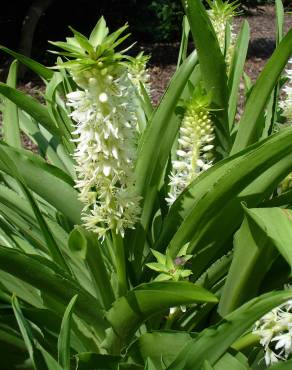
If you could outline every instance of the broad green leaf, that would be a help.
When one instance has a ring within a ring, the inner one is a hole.
[[[7,53],[20,62],[33,71],[38,75],[46,80],[49,80],[53,75],[53,71],[50,69],[28,57],[13,51],[4,46],[0,46],[0,50],[1,50]]]
[[[101,252],[101,246],[96,235],[81,228],[78,225],[70,234],[68,244],[69,248],[73,253],[84,261],[89,272],[97,297],[99,297],[105,309],[109,309],[109,308],[114,300],[114,295],[109,274],[105,266],[104,258]]]
[[[66,309],[62,320],[60,334],[58,338],[58,361],[61,366],[63,370],[70,370],[70,339],[71,325],[72,315],[75,303],[78,298],[78,295],[75,295],[71,300],[68,305]]]
[[[16,179],[23,193],[27,199],[32,209],[36,219],[39,225],[47,245],[48,249],[53,260],[65,269],[68,273],[72,273],[66,262],[63,255],[61,250],[52,233],[46,221],[39,208],[38,204],[35,199],[31,191],[27,187],[24,179],[18,171],[18,170],[10,156],[6,153],[4,149],[0,145],[0,163],[1,161],[8,166],[14,179]]]
[[[197,63],[197,57],[196,52],[193,52],[180,67],[174,75],[164,96],[149,122],[147,127],[142,136],[135,170],[135,174],[137,181],[136,185],[137,191],[142,197],[142,203],[141,225],[137,225],[136,229],[131,236],[129,243],[134,251],[136,264],[139,264],[143,254],[144,243],[146,238],[145,232],[149,227],[155,201],[160,183],[164,175],[164,170],[168,160],[171,149],[179,128],[180,123],[180,119],[174,116],[174,111],[189,78]]]
[[[234,247],[234,256],[220,300],[218,311],[223,317],[248,300],[259,294],[259,289],[265,275],[271,266],[277,254],[269,242],[267,236],[258,229],[250,219],[246,217],[239,231],[235,234]]]
[[[24,179],[28,187],[67,216],[73,223],[78,224],[80,223],[81,212],[83,208],[81,202],[78,201],[78,195],[77,191],[73,189],[73,180],[66,174],[57,168],[46,163],[44,160],[28,151],[23,150],[19,150],[6,146],[2,142],[0,145],[14,162],[18,171]],[[0,161],[0,169],[9,175],[12,175],[11,169]]]
[[[244,209],[248,217],[253,220],[256,224],[267,237],[271,244],[276,247],[279,252],[283,256],[292,269],[292,253],[289,247],[289,242],[292,237],[292,210],[279,208],[265,208],[261,209],[259,208],[257,209]]]
[[[14,146],[18,148],[22,148],[19,126],[18,110],[16,104],[6,98],[4,102],[5,106],[3,117],[3,129],[4,139],[9,145]],[[17,75],[18,63],[17,61],[13,61],[10,66],[7,81],[7,85],[13,88],[16,88],[17,80]]]
[[[249,299],[259,294],[258,290],[268,270],[277,256],[277,248],[292,268],[292,254],[289,247],[289,241],[292,237],[292,211],[285,209],[278,208],[250,209],[244,208],[246,217],[244,222],[241,228],[235,236],[235,245],[234,256],[219,304],[219,313],[224,316]]]
[[[18,111],[20,127],[23,132],[30,138],[33,143],[37,145],[40,155],[45,159],[47,158],[50,163],[58,167],[64,171],[68,171],[59,155],[56,153],[60,152],[60,147],[62,144],[55,138],[54,140],[52,135],[46,130],[47,136],[42,132],[36,121],[30,116],[26,113],[19,109]]]
[[[176,359],[167,369],[170,370],[201,370],[204,362],[207,358],[212,366],[222,357],[235,340],[245,333],[258,319],[275,307],[292,298],[292,292],[272,292],[253,299],[228,315],[220,322],[216,325],[204,330],[194,339],[186,345],[178,355]]]
[[[1,284],[0,285],[3,290],[7,291],[10,295],[15,294],[19,298],[31,305],[38,308],[43,308],[43,303],[38,290],[33,287],[25,282],[3,271],[0,271]]]
[[[231,131],[233,126],[236,113],[239,93],[239,87],[241,78],[243,71],[248,48],[250,29],[247,21],[244,21],[240,31],[234,48],[232,60],[229,75],[228,82],[229,96],[228,109],[229,127]]]
[[[213,114],[216,119],[217,129],[220,133],[217,138],[222,148],[225,152],[229,151],[230,140],[228,122],[228,93],[226,67],[224,57],[222,53],[214,30],[211,22],[201,0],[196,1],[190,0],[186,1],[185,11],[189,21],[190,29],[194,39],[197,50],[201,73],[207,92],[211,93],[212,101]]]
[[[231,153],[233,154],[243,149],[249,145],[257,141],[256,133],[257,131],[257,126],[256,124],[266,105],[267,104],[275,85],[281,73],[292,53],[292,30],[290,30],[281,42],[265,66],[251,92],[247,101],[246,106],[238,126],[238,130]]]
[[[17,277],[37,288],[50,297],[56,304],[56,310],[63,314],[65,307],[73,296],[77,294],[78,298],[75,307],[75,314],[93,326],[100,338],[104,337],[104,331],[107,325],[102,313],[99,302],[93,296],[89,294],[54,264],[44,258],[33,256],[29,256],[19,251],[4,247],[0,247],[0,268],[16,277]]]
[[[129,335],[135,332],[143,322],[152,315],[174,306],[189,304],[200,302],[209,302],[216,303],[217,299],[213,294],[189,282],[154,282],[140,285],[129,292],[126,296],[122,297],[115,301],[112,308],[107,312],[106,317],[113,327],[116,334],[124,341]]]
[[[13,225],[20,231],[21,235],[23,235],[35,249],[35,251],[40,251],[47,252],[47,247],[43,236],[41,233],[40,229],[33,224],[25,220],[15,212],[3,204],[0,204],[0,212],[7,222]],[[3,231],[3,224],[1,221],[1,227]],[[26,251],[28,249],[23,249]]]
[[[164,331],[156,331],[158,332],[146,333],[142,335],[132,344],[128,350],[128,355],[131,359],[137,363],[142,363],[146,362],[147,358],[151,359],[157,370],[163,370],[162,363],[168,366],[172,362],[183,347],[192,339],[192,335],[186,332]]]
[[[222,226],[226,222],[230,223],[229,217],[225,220],[222,216],[239,207],[237,196],[249,185],[272,166],[283,159],[287,172],[291,166],[291,144],[289,148],[289,142],[292,137],[292,129],[287,129],[281,133],[274,135],[267,139],[232,157],[220,162],[201,175],[184,191],[171,208],[164,225],[160,240],[156,249],[160,249],[160,246],[169,244],[169,248],[173,257],[175,258],[182,245],[190,241],[189,251],[197,251],[212,244],[215,248],[221,248],[215,246],[218,241],[219,233],[222,238]],[[239,223],[240,217],[230,222],[236,222],[237,224],[232,226],[230,236]],[[261,198],[261,194],[258,194],[259,199]]]
[[[214,370],[248,370],[250,369],[247,363],[245,366],[242,362],[241,362],[234,356],[233,356],[227,352],[223,357],[221,357],[214,367]]]
[[[26,112],[30,115],[38,122],[48,130],[52,135],[56,135],[58,137],[62,136],[62,132],[58,128],[53,120],[50,115],[47,108],[35,99],[18,90],[3,83],[0,83],[0,93],[10,100],[15,104],[21,109]]]
[[[291,171],[292,161],[292,155],[290,154],[272,166],[261,175],[257,176],[255,180],[249,183],[246,188],[242,191],[230,202],[229,206],[223,208],[220,212],[216,211],[212,216],[214,222],[212,227],[209,232],[207,231],[202,241],[202,248],[192,261],[193,277],[195,279],[200,277],[200,275],[204,274],[209,265],[225,254],[231,247],[230,239],[242,221],[243,217],[243,211],[241,206],[241,202],[245,202],[250,207],[257,207],[263,199],[268,199],[279,182]],[[172,228],[169,228],[166,237],[172,236],[181,219],[183,219],[194,202],[193,199],[198,199],[202,198],[209,187],[208,182],[199,181],[192,187],[196,192],[191,191],[195,196],[192,198],[185,198],[180,211],[180,218],[176,218],[176,222],[172,223]],[[156,246],[163,249],[167,243],[167,239],[161,238],[162,243]],[[216,182],[216,177],[212,181]],[[168,229],[163,229],[163,233]],[[219,172],[216,176],[219,177]],[[202,174],[202,181],[204,175]]]

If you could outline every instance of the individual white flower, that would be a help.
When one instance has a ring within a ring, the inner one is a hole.
[[[180,194],[201,172],[206,170],[211,167],[214,159],[214,127],[212,123],[210,114],[208,107],[209,102],[205,95],[201,95],[201,90],[197,90],[200,92],[195,92],[193,98],[187,103],[186,108],[179,131],[178,146],[176,153],[177,158],[172,161],[172,171],[170,175],[170,191],[166,200],[170,206]]]
[[[268,348],[265,353],[265,355],[264,357],[266,365],[269,366],[275,364],[281,360],[283,359],[279,356],[280,355],[275,354],[272,350]]]

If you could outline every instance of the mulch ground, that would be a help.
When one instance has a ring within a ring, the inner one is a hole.
[[[245,70],[252,80],[255,80],[275,48],[275,16],[274,7],[270,6],[264,6],[252,11],[251,15],[239,16],[235,18],[234,31],[238,32],[244,19],[249,22],[251,34],[249,47]],[[145,53],[151,55],[149,68],[151,79],[152,102],[156,105],[159,101],[166,88],[168,83],[176,68],[176,59],[178,55],[179,47],[179,43],[165,43],[159,44],[144,45],[140,46],[140,50],[144,50]],[[37,98],[40,99],[44,87],[40,84],[38,80],[33,80],[29,82],[20,84],[19,88]],[[285,31],[287,32],[292,26],[292,14],[285,14]],[[26,147],[34,150],[34,145],[24,138]]]
[[[239,16],[235,18],[234,31],[238,32],[242,23],[246,18],[250,26],[250,42],[245,70],[252,80],[255,80],[275,48],[275,16],[274,7],[270,6],[256,8],[250,16]],[[176,60],[180,44],[157,44],[149,46],[145,45],[144,50],[152,55],[150,63],[150,68],[152,92],[152,96],[154,103],[158,102],[176,68]],[[285,31],[287,32],[292,26],[292,15],[288,13],[285,17]]]

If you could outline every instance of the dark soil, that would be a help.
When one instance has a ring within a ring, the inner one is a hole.
[[[249,16],[239,16],[235,18],[234,31],[238,32],[243,21],[247,20],[250,26],[250,42],[245,69],[246,73],[250,76],[252,80],[255,80],[267,60],[272,54],[275,47],[275,14],[274,7],[269,6],[259,7]],[[153,98],[154,103],[157,103],[165,89],[169,80],[176,68],[176,59],[178,54],[179,44],[157,44],[150,46],[144,46],[144,50],[152,55],[150,69]],[[285,15],[285,33],[292,27],[292,15]]]

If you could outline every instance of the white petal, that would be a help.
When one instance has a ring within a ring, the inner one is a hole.
[[[108,95],[107,94],[103,92],[103,94],[102,92],[99,96],[99,101],[102,103],[104,103],[108,101]]]
[[[108,177],[109,176],[111,171],[111,167],[108,165],[104,165],[103,168],[103,172],[106,177]]]

